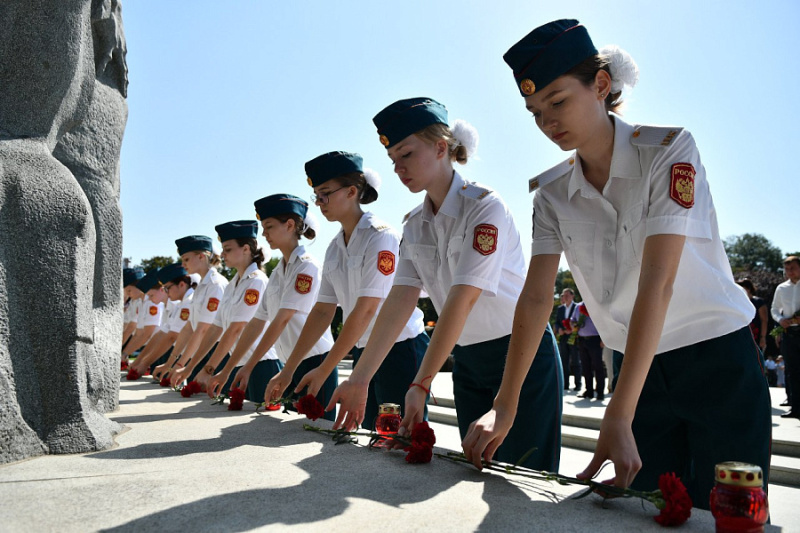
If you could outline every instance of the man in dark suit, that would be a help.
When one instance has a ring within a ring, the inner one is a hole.
[[[569,390],[569,378],[570,374],[574,376],[574,390],[578,392],[581,388],[581,365],[576,344],[569,344],[569,340],[572,329],[569,325],[569,318],[577,304],[574,301],[574,293],[572,289],[565,288],[560,295],[561,304],[557,309],[555,325],[555,332],[559,341],[559,349],[561,358],[564,377],[564,389]],[[567,326],[565,327],[565,319]]]

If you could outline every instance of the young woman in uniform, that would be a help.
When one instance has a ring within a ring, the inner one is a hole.
[[[123,364],[128,361],[129,356],[147,344],[160,327],[164,313],[165,302],[167,298],[166,294],[158,281],[158,269],[153,269],[136,282],[136,286],[144,295],[137,319],[137,324],[135,332],[123,350],[122,357]]]
[[[253,317],[267,285],[267,275],[260,269],[264,259],[263,250],[257,246],[257,238],[258,221],[245,220],[230,222],[216,226],[215,229],[222,244],[222,257],[227,266],[236,269],[237,273],[225,288],[214,322],[206,331],[199,345],[184,368],[176,372],[171,379],[173,383],[178,383],[191,376],[196,369],[195,378],[204,389],[216,372],[222,370],[246,325]],[[272,350],[264,354],[264,359],[277,359],[276,353]],[[219,394],[225,394],[228,388],[223,388]],[[211,351],[211,355],[206,358],[201,356]]]
[[[254,315],[244,330],[227,366],[209,381],[209,394],[213,395],[227,383],[244,390],[248,399],[258,403],[269,400],[267,384],[278,374],[295,346],[309,312],[314,304],[319,287],[319,267],[316,261],[299,242],[301,237],[311,239],[315,237],[315,223],[308,215],[308,203],[297,197],[285,194],[275,194],[255,201],[256,214],[261,223],[263,234],[271,249],[280,251],[281,259],[273,271],[266,289],[266,293]],[[334,342],[329,331],[296,361],[290,361],[294,370],[287,375],[300,374],[319,365]],[[321,390],[320,401],[327,401],[336,385],[336,376]],[[261,361],[261,357],[270,350],[275,350],[280,360]],[[235,371],[234,366],[244,359],[245,354],[249,354],[248,360]]]
[[[565,162],[531,180],[531,189],[535,189],[532,260],[517,312],[503,383],[492,410],[480,419],[463,442],[464,451],[480,469],[480,457],[489,458],[507,433],[518,404],[519,378],[536,359],[532,350],[551,311],[553,287],[562,250],[604,344],[625,354],[618,382],[604,415],[594,457],[579,477],[592,477],[606,459],[614,461],[613,485],[655,490],[659,475],[673,471],[683,478],[696,507],[707,508],[718,461],[741,461],[756,464],[769,473],[770,405],[759,352],[747,327],[755,311],[744,293],[736,286],[720,239],[708,182],[692,134],[680,127],[632,126],[613,113],[619,107],[623,85],[634,85],[638,72],[630,56],[615,47],[597,52],[585,28],[573,20],[558,20],[536,29],[505,53],[519,89],[540,130],[563,150],[576,150]]]
[[[464,436],[470,423],[490,408],[501,381],[512,325],[513,311],[523,282],[525,265],[518,232],[509,210],[496,192],[465,180],[453,167],[454,160],[464,165],[478,143],[473,127],[459,121],[450,129],[444,105],[427,98],[414,98],[395,102],[372,119],[401,181],[412,193],[426,191],[424,202],[406,217],[394,285],[380,313],[360,361],[347,381],[342,383],[333,398],[342,402],[336,425],[350,429],[363,419],[367,385],[390,348],[392,341],[413,310],[424,286],[439,315],[436,330],[416,377],[407,392],[401,431],[409,431],[422,417],[431,381],[451,352],[456,357],[452,378],[460,434]],[[538,329],[539,336],[531,348],[539,353],[532,369],[519,375],[524,384],[520,408],[508,439],[497,454],[502,460],[515,463],[533,448],[537,448],[523,464],[532,468],[558,470],[560,455],[560,430],[563,377],[559,358],[550,327],[544,322]]]
[[[376,172],[363,168],[363,157],[354,153],[337,151],[324,154],[306,163],[305,168],[309,184],[314,188],[313,200],[319,207],[327,220],[340,223],[342,229],[327,247],[317,302],[307,321],[290,361],[297,360],[320,335],[328,333],[338,304],[343,309],[343,325],[334,345],[324,362],[317,368],[305,374],[296,386],[298,392],[307,386],[310,393],[316,394],[328,378],[336,372],[337,364],[349,353],[353,354],[354,366],[358,366],[361,353],[374,326],[375,318],[390,290],[394,276],[400,240],[399,234],[371,213],[363,210],[362,205],[377,201],[380,179]],[[380,403],[392,403],[402,405],[405,393],[417,372],[429,340],[424,330],[421,310],[414,309],[392,346],[386,358],[369,383],[363,426],[372,430]],[[274,397],[288,385],[289,373],[275,379]]]
[[[166,364],[157,366],[153,372],[154,378],[159,379],[163,376],[168,376],[173,368],[180,369],[189,358],[182,355],[194,353],[214,320],[228,280],[215,269],[220,263],[220,257],[214,252],[211,238],[203,235],[193,235],[180,238],[175,241],[182,265],[190,275],[200,276],[200,280],[193,295],[188,323],[185,324],[173,349],[172,357]]]
[[[165,363],[171,355],[173,347],[179,340],[185,344],[186,337],[191,334],[191,328],[185,329],[190,315],[193,294],[197,284],[179,262],[162,267],[158,273],[158,279],[167,297],[169,310],[166,314],[161,326],[131,366],[142,375],[148,370],[154,371],[155,367]]]

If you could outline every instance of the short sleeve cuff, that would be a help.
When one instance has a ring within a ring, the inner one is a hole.
[[[334,296],[330,296],[319,294],[317,298],[317,302],[321,303],[330,304],[334,304],[338,305],[338,299]]]
[[[416,278],[404,277],[400,277],[396,276],[393,282],[393,286],[411,286],[417,288],[421,290],[423,289],[423,284],[420,280]]]
[[[708,240],[712,239],[712,233],[710,223],[706,220],[701,220],[687,217],[677,216],[664,216],[647,219],[646,236],[665,234],[683,235],[689,238]]]
[[[357,292],[357,297],[370,297],[384,299],[388,296],[383,290],[379,289],[363,288]]]
[[[458,276],[453,279],[452,285],[465,285],[474,287],[482,290],[485,295],[493,297],[496,296],[497,288],[497,284],[496,282],[473,276]]]
[[[556,238],[554,239],[534,239],[531,245],[531,256],[540,255],[559,255],[564,251],[560,241]]]

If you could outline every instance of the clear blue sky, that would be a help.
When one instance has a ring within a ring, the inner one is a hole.
[[[292,193],[307,199],[311,192],[302,167],[307,160],[330,150],[357,151],[384,179],[379,200],[368,208],[399,230],[403,215],[422,201],[422,195],[412,195],[398,181],[370,119],[382,108],[400,98],[427,95],[447,105],[451,117],[471,121],[481,136],[477,159],[458,169],[464,177],[498,190],[513,212],[527,251],[531,228],[531,199],[526,180],[568,157],[536,129],[501,55],[532,28],[556,18],[576,18],[586,25],[597,47],[613,43],[629,51],[640,67],[640,82],[629,97],[624,117],[631,123],[681,125],[694,133],[708,175],[723,237],[749,232],[763,234],[785,252],[800,249],[797,227],[797,169],[790,156],[800,145],[798,86],[800,2],[795,0],[634,2],[429,1],[379,2],[282,1],[126,0],[123,5],[130,82],[128,123],[122,148],[121,195],[124,219],[123,254],[136,262],[155,255],[176,255],[174,239],[191,234],[214,235],[215,224],[254,217],[253,201],[272,193]],[[323,229],[309,250],[319,258],[339,228],[319,217]]]

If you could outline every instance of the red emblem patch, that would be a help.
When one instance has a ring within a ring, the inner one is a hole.
[[[180,319],[184,321],[185,321],[189,318],[190,314],[190,310],[187,308],[183,308],[181,311],[180,315]]]
[[[158,311],[158,308],[155,306],[151,306],[149,309],[149,314],[153,316],[157,315]]]
[[[686,163],[677,163],[672,165],[671,170],[671,174],[670,197],[681,206],[688,209],[694,206],[694,186],[695,170],[692,164]]]
[[[219,299],[215,298],[209,298],[207,305],[207,310],[213,312],[217,311],[219,304]]]
[[[314,279],[310,276],[305,274],[298,274],[296,279],[295,286],[296,291],[301,294],[305,294],[309,293]]]
[[[244,303],[249,306],[252,306],[258,303],[260,294],[258,290],[254,289],[249,289],[245,291],[244,299]]]
[[[490,255],[496,251],[497,247],[498,230],[494,225],[488,224],[480,224],[475,227],[474,233],[473,248],[479,253],[483,255]]]
[[[391,274],[395,271],[395,255],[390,251],[381,251],[378,255],[377,266],[378,270],[383,274],[387,276]]]

